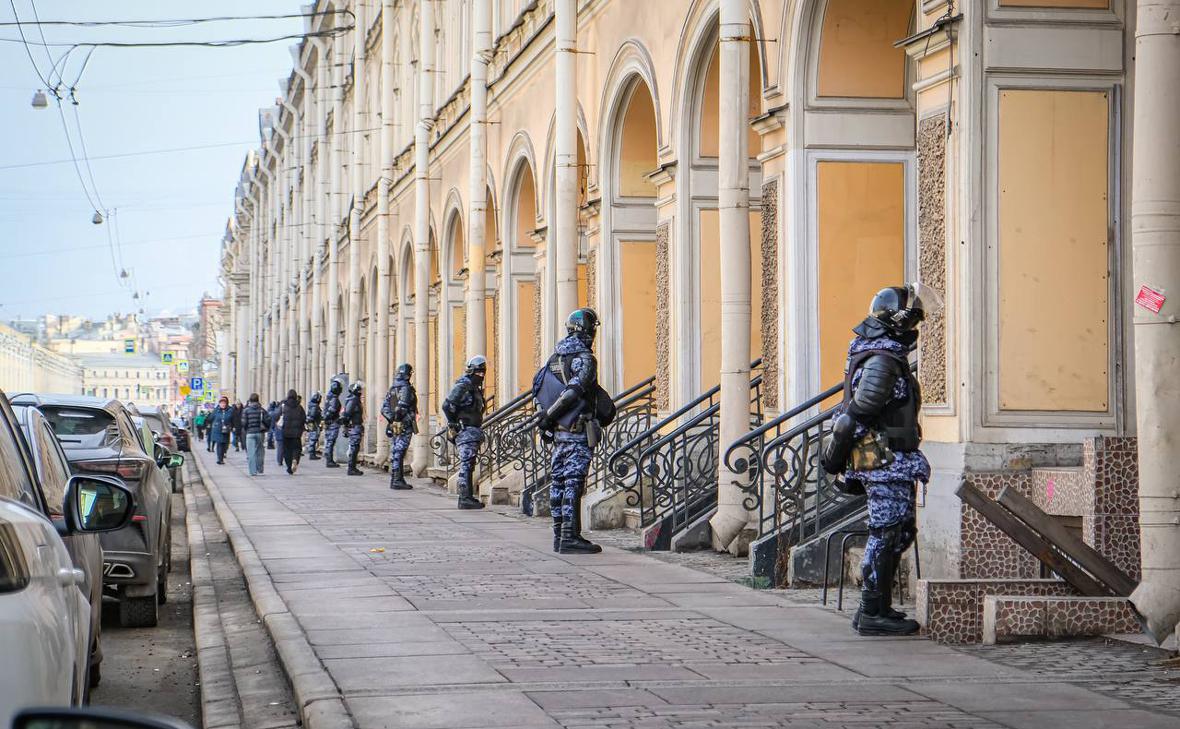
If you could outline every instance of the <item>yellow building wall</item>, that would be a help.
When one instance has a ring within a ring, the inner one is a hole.
[[[914,10],[914,0],[828,0],[822,24],[818,65],[818,96],[826,97],[903,98],[905,93],[905,50],[893,47],[893,43],[908,34]]]
[[[466,356],[466,308],[462,305],[452,306],[451,327],[451,365],[449,375],[452,381],[465,371]]]
[[[1108,9],[1110,0],[1000,0],[999,5],[1005,7],[1063,8],[1094,9]]]
[[[999,405],[1002,410],[1107,411],[1109,403],[1109,303],[1108,198],[1109,100],[1106,91],[1005,90],[1000,93],[998,160],[999,350],[998,355]]]
[[[622,145],[619,162],[619,194],[623,196],[637,196],[650,197],[655,195],[655,184],[645,177],[658,167],[657,152],[657,136],[653,102],[646,86],[640,83],[632,94],[623,122]]]
[[[706,390],[718,384],[721,365],[721,292],[720,274],[721,262],[719,212],[715,210],[701,210],[699,219],[700,251],[699,281],[700,285],[700,389]],[[761,212],[750,212],[751,282],[751,344],[749,356],[750,362],[761,355],[761,284],[760,259]]]
[[[899,163],[825,161],[817,164],[817,217],[819,260],[819,295],[818,308],[821,386],[825,388],[842,380],[848,345],[852,335],[851,328],[864,319],[872,296],[883,287],[904,284],[905,226],[904,165]]]
[[[530,169],[526,166],[518,193],[515,239],[515,245],[519,247],[532,247],[536,244],[531,236],[536,227],[536,203],[534,181]]]
[[[706,72],[703,88],[703,98],[701,103],[698,148],[700,157],[719,157],[719,86],[720,82],[719,53],[715,47]],[[761,88],[761,64],[757,54],[751,51],[749,75],[750,89],[748,117],[752,118],[761,114],[761,101],[759,92]],[[761,137],[752,127],[748,132],[748,150],[751,157],[756,156],[761,149]]]
[[[623,376],[621,385],[626,388],[656,373],[658,362],[656,344],[657,323],[656,319],[657,297],[656,271],[657,265],[656,246],[652,241],[623,242],[619,243],[621,280],[620,287],[622,317],[618,325],[622,332]]]
[[[577,285],[578,307],[585,307],[589,305],[588,292],[588,276],[586,264],[579,264],[577,268]],[[558,316],[564,321],[564,317],[568,316],[568,312],[558,312]]]
[[[536,313],[536,283],[531,281],[517,281],[516,286],[517,312],[516,341],[516,373],[514,394],[530,388],[536,369],[534,358],[535,338],[537,333],[535,317]]]
[[[495,393],[497,389],[496,381],[498,363],[496,357],[496,328],[494,299],[488,296],[485,300],[485,341],[487,345],[488,351],[483,353],[488,362],[487,374],[485,378],[486,389],[489,394]]]

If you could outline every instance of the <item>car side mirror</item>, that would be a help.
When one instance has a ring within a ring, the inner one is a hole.
[[[133,493],[120,479],[110,476],[87,474],[80,474],[71,477],[67,483],[65,503],[66,528],[71,533],[92,533],[113,531],[123,528],[131,520],[135,506]]]
[[[12,725],[12,729],[192,729],[189,725],[179,720],[130,712],[122,710],[92,707],[75,708],[31,709],[17,713]]]
[[[178,468],[183,466],[185,460],[183,454],[172,454],[169,458],[167,464],[169,468]]]

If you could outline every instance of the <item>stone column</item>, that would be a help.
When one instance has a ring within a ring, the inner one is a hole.
[[[578,306],[578,232],[577,227],[578,205],[577,130],[577,63],[576,46],[577,24],[577,0],[555,0],[556,29],[555,52],[556,79],[555,180],[555,222],[550,244],[554,246],[554,256],[556,291],[556,311],[550,321],[561,322]]]
[[[431,399],[432,384],[429,339],[430,232],[429,227],[429,132],[433,125],[434,51],[434,4],[428,0],[420,3],[419,18],[418,119],[415,131],[415,173],[414,286],[415,354],[414,375],[422,410],[426,411]],[[423,476],[430,461],[429,427],[421,427],[412,444],[413,471],[416,476]],[[429,423],[429,412],[422,418],[425,424]]]
[[[487,356],[485,292],[486,282],[486,243],[485,239],[487,203],[487,75],[491,52],[490,0],[473,0],[472,14],[473,51],[470,70],[470,127],[469,131],[470,153],[467,250],[466,329],[466,358],[480,353]]]
[[[746,3],[742,0],[720,0],[720,78],[725,79],[720,87],[719,112],[719,205],[721,261],[721,313],[722,343],[720,383],[719,446],[723,450],[749,429],[749,411],[751,286],[750,281],[748,123],[749,93],[749,28]],[[747,524],[749,516],[743,504],[743,492],[733,481],[745,477],[719,465],[718,509],[711,521],[714,549],[744,552],[746,546],[737,539]]]
[[[333,69],[333,122],[330,147],[332,151],[330,166],[332,181],[329,193],[330,204],[328,280],[329,315],[327,339],[327,370],[329,378],[341,370],[341,345],[338,334],[340,327],[339,284],[339,240],[338,227],[341,221],[344,186],[343,181],[343,147],[345,136],[342,122],[343,110],[343,70],[341,60],[339,37],[333,40],[334,50],[331,62]]]
[[[349,373],[351,382],[362,378],[366,373],[360,373],[359,336],[361,303],[360,280],[361,232],[361,218],[363,210],[364,186],[362,144],[363,114],[365,66],[365,33],[367,24],[364,0],[356,0],[355,5],[351,130],[348,140],[351,152],[351,205],[349,223],[348,288],[349,304],[349,320],[346,324],[345,370]]]
[[[382,28],[381,83],[380,177],[378,182],[377,257],[378,276],[376,294],[376,311],[369,314],[376,327],[376,367],[369,391],[379,399],[390,384],[389,366],[390,362],[390,237],[391,233],[389,196],[393,172],[394,98],[394,60],[395,56],[394,37],[396,21],[393,0],[382,0],[381,20]],[[377,419],[377,461],[384,462],[388,455],[388,437]]]
[[[1180,492],[1176,472],[1176,454],[1180,447],[1180,330],[1177,320],[1180,315],[1180,148],[1176,136],[1180,117],[1180,0],[1139,0],[1136,33],[1133,139],[1132,230],[1135,293],[1143,286],[1168,294],[1158,314],[1137,305],[1134,310],[1136,406],[1139,459],[1142,582],[1130,597],[1152,637],[1160,643],[1175,631],[1180,618]]]
[[[316,224],[314,228],[316,243],[313,247],[312,262],[312,330],[313,390],[325,388],[327,384],[327,353],[323,343],[325,322],[320,319],[320,313],[323,307],[323,284],[321,270],[323,256],[330,227],[328,218],[330,185],[329,166],[331,141],[327,119],[330,79],[326,42],[318,38],[317,79],[317,123],[319,127],[317,146],[316,177]]]

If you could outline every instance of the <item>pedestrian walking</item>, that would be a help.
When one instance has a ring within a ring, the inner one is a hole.
[[[264,471],[264,438],[271,425],[269,413],[261,405],[258,393],[252,393],[249,398],[247,403],[242,412],[242,418],[247,457],[248,472],[250,476],[262,475]]]
[[[320,429],[323,418],[323,410],[321,405],[322,395],[317,391],[311,397],[306,413],[307,419],[308,441],[307,451],[309,460],[320,460],[317,449],[320,433]]]
[[[231,424],[232,440],[235,452],[240,452],[244,447],[244,438],[242,424],[242,412],[244,406],[239,400],[231,408]]]
[[[210,444],[214,449],[217,457],[216,464],[223,464],[230,440],[232,427],[232,413],[227,396],[222,396],[209,421],[209,436]]]
[[[348,452],[348,465],[347,476],[358,476],[364,473],[357,467],[357,463],[364,433],[363,390],[363,383],[358,381],[349,385],[349,394],[343,406],[340,416],[340,422],[347,430],[349,447]]]
[[[335,447],[341,427],[339,420],[341,409],[340,395],[343,391],[343,382],[338,377],[334,377],[329,386],[329,391],[324,404],[323,415],[325,426],[325,452],[326,468],[338,468],[339,464],[335,461]]]
[[[584,308],[571,312],[566,322],[567,336],[557,343],[554,353],[533,379],[533,392],[539,414],[538,425],[543,437],[553,442],[550,476],[550,506],[553,523],[553,548],[558,553],[600,553],[602,548],[581,536],[581,503],[594,450],[601,439],[602,430],[614,418],[614,408],[610,396],[602,390],[597,379],[597,362],[592,349],[599,321],[593,309]]]
[[[268,434],[268,447],[276,450],[276,464],[280,466],[284,465],[282,445],[282,435],[279,426],[279,420],[281,415],[282,403],[276,400],[271,402],[268,407],[268,412],[271,419],[271,429]]]
[[[418,401],[416,391],[411,381],[412,369],[411,364],[403,363],[397,369],[395,379],[386,396],[381,409],[381,414],[387,421],[386,434],[390,439],[390,488],[394,490],[406,490],[414,488],[404,478],[404,458],[413,434],[417,432]]]
[[[475,463],[479,448],[484,438],[482,427],[485,404],[483,385],[487,366],[486,358],[482,355],[475,355],[467,361],[464,374],[458,378],[443,404],[443,409],[448,425],[448,436],[457,448],[459,461],[458,476],[458,509],[483,509],[485,504],[474,496],[473,479]]]
[[[196,415],[194,419],[194,425],[196,429],[198,440],[203,441],[205,440],[205,430],[206,414],[204,410],[200,410]]]
[[[920,387],[907,358],[916,349],[919,323],[942,305],[938,294],[918,283],[883,289],[872,299],[868,317],[854,329],[845,369],[844,396],[830,436],[821,451],[822,467],[830,474],[842,476],[845,489],[868,494],[868,536],[861,565],[862,585],[861,601],[851,625],[862,636],[910,635],[918,631],[920,625],[892,607],[892,591],[900,559],[916,540],[915,481],[929,482],[930,464],[920,449],[921,431],[918,420],[921,403]]]
[[[293,475],[302,455],[302,435],[306,427],[306,414],[296,390],[291,389],[281,407],[281,430],[283,458],[288,475]]]

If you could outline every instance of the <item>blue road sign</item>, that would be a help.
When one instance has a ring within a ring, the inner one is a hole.
[[[190,389],[195,392],[203,391],[203,377],[191,377],[190,380]]]

